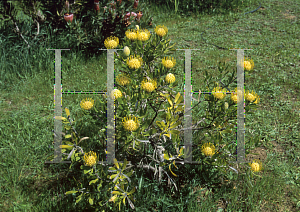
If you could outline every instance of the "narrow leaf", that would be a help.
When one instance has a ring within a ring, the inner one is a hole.
[[[67,195],[79,192],[77,191],[67,191],[65,194]]]

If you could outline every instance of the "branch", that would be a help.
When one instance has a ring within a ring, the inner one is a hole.
[[[29,49],[30,46],[27,40],[23,37],[22,33],[20,33],[20,31],[15,21],[13,21],[16,27],[16,29],[19,34],[26,43],[27,43]]]

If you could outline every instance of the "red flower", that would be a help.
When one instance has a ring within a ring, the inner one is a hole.
[[[139,11],[139,13],[137,15],[137,20],[139,21],[142,16],[143,15],[141,11]]]

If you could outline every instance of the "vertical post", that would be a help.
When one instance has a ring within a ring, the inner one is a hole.
[[[61,56],[61,50],[71,50],[69,49],[46,49],[49,50],[55,50],[55,74],[54,95],[54,108],[55,106],[54,113],[54,160],[52,161],[45,161],[45,163],[62,163],[62,155],[60,146],[62,143],[62,120],[55,119],[55,117],[61,117],[62,115],[62,92],[61,71],[62,63]]]
[[[108,150],[107,157],[107,163],[109,164],[113,164],[113,161],[115,157],[115,131],[114,110],[114,98],[111,97],[114,87],[114,55],[115,49],[107,49],[107,152]]]
[[[230,49],[233,50],[237,50],[237,163],[245,163],[245,144],[244,140],[245,136],[245,112],[244,105],[245,107],[244,90],[244,50],[253,50],[251,49]]]
[[[189,49],[185,49],[185,77],[184,98],[185,112],[184,116],[185,124],[184,123],[185,128],[189,128],[188,129],[184,131],[184,141],[185,149],[186,155],[185,153],[184,163],[192,163],[192,129],[190,129],[192,125],[192,121],[191,100],[191,54],[191,50]]]

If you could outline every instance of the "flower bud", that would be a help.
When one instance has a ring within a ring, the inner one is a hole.
[[[228,109],[228,104],[229,103],[225,102],[225,109]]]
[[[123,50],[124,54],[127,56],[131,55],[130,54],[130,50],[126,45]]]
[[[137,32],[139,30],[139,26],[137,24],[136,26]]]

